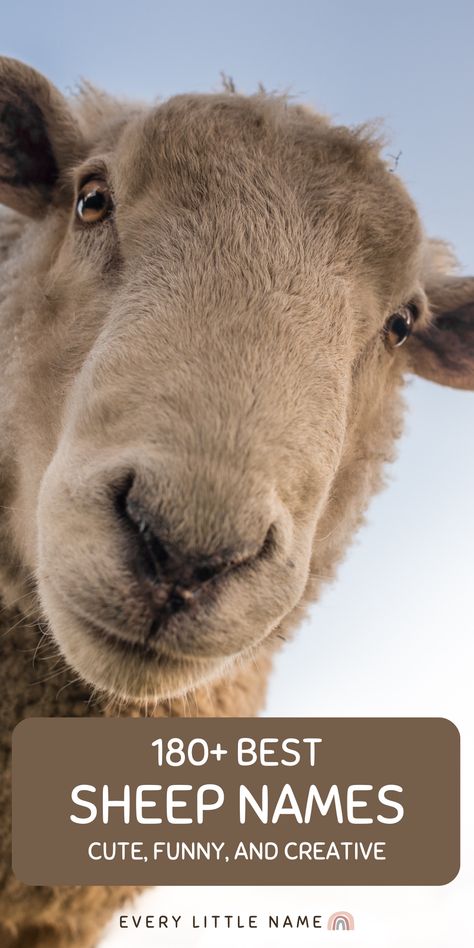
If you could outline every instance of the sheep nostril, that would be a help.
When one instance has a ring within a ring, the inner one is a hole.
[[[111,495],[113,499],[113,504],[117,515],[119,519],[127,520],[128,518],[127,508],[129,497],[129,495],[134,483],[135,477],[133,473],[129,473],[120,483],[112,486],[111,491]]]
[[[154,565],[156,574],[165,573],[170,560],[170,555],[166,547],[153,528],[151,521],[151,517],[146,514],[141,506],[130,497],[126,506],[126,511],[129,522],[134,527],[137,534],[138,544],[141,547],[142,551],[146,550],[148,557]]]
[[[169,553],[151,526],[151,516],[146,514],[142,505],[134,497],[132,492],[135,482],[135,476],[131,473],[115,490],[114,497],[115,513],[120,523],[122,530],[128,541],[128,557],[129,565],[141,580],[145,579],[156,580],[159,573],[164,571],[169,559]]]
[[[201,563],[196,566],[193,572],[193,577],[197,583],[206,583],[224,571],[232,567],[232,560],[220,559]]]
[[[266,535],[256,558],[261,559],[269,557],[276,549],[276,527],[275,523],[271,523],[267,531]]]

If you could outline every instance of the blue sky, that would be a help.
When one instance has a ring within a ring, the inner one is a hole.
[[[451,240],[466,271],[474,272],[474,3],[470,0],[384,0],[259,0],[182,2],[60,0],[19,1],[1,5],[1,52],[23,59],[45,73],[64,91],[73,89],[81,75],[113,93],[148,99],[184,91],[216,89],[221,71],[231,74],[242,91],[253,91],[261,80],[269,89],[283,89],[333,115],[337,121],[351,124],[381,117],[392,140],[386,153],[401,153],[399,171],[417,202],[428,233]],[[315,606],[296,639],[278,662],[267,711],[282,715],[439,715],[453,718],[464,737],[464,771],[470,797],[474,778],[474,727],[471,698],[474,532],[474,449],[473,442],[474,396],[417,381],[408,387],[409,420],[388,490],[375,500],[368,519],[335,584],[320,605]],[[467,944],[463,906],[471,896],[474,879],[474,818],[465,812],[463,871],[454,884],[438,890],[344,890],[344,906],[356,914],[358,927],[351,944],[371,948],[408,946],[442,948],[449,944]],[[216,892],[188,889],[171,891],[147,897],[150,911],[197,906],[218,911]],[[274,893],[243,891],[219,894],[226,911],[269,909]],[[318,908],[339,909],[340,893],[319,889]],[[299,912],[308,908],[304,890],[288,890],[283,894]],[[111,933],[107,948],[127,948],[129,942]],[[163,936],[163,947],[179,944]]]
[[[232,75],[243,91],[252,91],[260,80],[271,89],[289,88],[291,92],[336,116],[339,121],[352,123],[385,116],[394,154],[402,150],[399,168],[417,201],[429,231],[455,242],[466,266],[474,267],[474,241],[470,224],[474,217],[474,189],[470,187],[474,158],[474,121],[472,117],[474,6],[471,0],[382,2],[378,0],[256,0],[184,2],[180,0],[126,0],[83,0],[79,3],[68,0],[20,0],[2,6],[1,45],[4,53],[26,60],[48,74],[62,89],[72,88],[81,74],[112,92],[148,98],[192,90],[211,90],[218,85],[221,69]]]

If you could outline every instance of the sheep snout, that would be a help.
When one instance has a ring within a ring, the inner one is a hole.
[[[259,539],[223,547],[216,542],[216,549],[212,552],[186,549],[173,536],[173,529],[140,498],[134,495],[134,479],[129,476],[124,486],[117,491],[114,505],[121,529],[126,538],[126,553],[127,565],[149,605],[152,617],[148,638],[153,639],[168,617],[184,609],[188,609],[204,596],[209,597],[229,573],[251,567],[257,560],[270,554],[275,544],[273,523]]]

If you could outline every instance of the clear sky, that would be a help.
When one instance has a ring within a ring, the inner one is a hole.
[[[451,240],[466,271],[474,272],[474,3],[470,0],[384,0],[259,0],[182,2],[58,0],[1,4],[1,51],[28,61],[67,91],[83,76],[112,92],[149,99],[184,91],[217,89],[221,70],[232,76],[241,91],[252,92],[260,81],[269,89],[284,89],[348,124],[383,116],[391,140],[386,152],[400,155],[398,169],[417,203],[428,233]],[[312,613],[277,665],[267,711],[276,715],[431,715],[452,717],[463,734],[467,792],[472,799],[474,726],[472,710],[474,514],[474,395],[450,391],[419,381],[408,388],[409,422],[389,489],[374,502],[368,520],[332,589]],[[359,890],[278,890],[277,897],[301,913],[313,905],[326,912],[344,907],[354,913],[358,927],[350,944],[367,948],[444,948],[448,944],[465,944],[472,935],[463,922],[474,884],[474,820],[465,806],[463,870],[455,883],[442,889]],[[263,911],[275,908],[275,891],[195,889],[162,891],[146,895],[148,910]],[[116,936],[112,929],[106,948],[138,948],[156,942]],[[198,944],[240,948],[243,941],[209,935]],[[176,948],[182,943],[165,935],[159,944]],[[323,945],[333,941],[322,933],[317,942]],[[295,946],[309,944],[302,934]],[[259,948],[267,948],[259,933]]]
[[[474,189],[470,186],[474,159],[474,122],[472,117],[474,8],[473,0],[384,0],[234,0],[199,0],[195,2],[179,0],[81,0],[75,4],[69,0],[19,0],[1,5],[1,44],[4,53],[24,59],[44,71],[64,89],[72,88],[81,75],[113,92],[148,98],[184,91],[216,89],[222,69],[233,76],[242,91],[253,91],[261,80],[270,90],[286,88],[345,122],[353,123],[384,116],[393,141],[389,151],[402,152],[399,169],[414,194],[430,232],[449,238],[458,246],[464,263],[474,265],[474,238],[470,224],[474,217]]]

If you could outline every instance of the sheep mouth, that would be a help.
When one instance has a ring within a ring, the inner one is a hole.
[[[137,640],[131,641],[107,630],[99,624],[88,619],[83,621],[86,632],[96,645],[105,645],[118,652],[125,657],[130,658],[136,657],[146,662],[155,663],[160,660],[161,656],[159,652],[148,642],[144,642]]]
[[[117,613],[121,618],[116,630],[110,614],[106,619],[101,616],[102,601],[95,601],[94,597],[86,598],[66,594],[57,584],[51,584],[54,594],[76,627],[80,628],[85,644],[94,650],[107,651],[114,657],[131,660],[139,659],[142,665],[177,666],[198,661],[213,660],[219,657],[203,648],[195,647],[197,642],[193,639],[194,649],[182,634],[181,627],[183,621],[190,620],[194,624],[198,617],[204,621],[210,606],[197,608],[197,603],[183,604],[183,608],[175,612],[165,607],[153,613],[147,600],[142,601],[144,612],[138,621],[138,627],[134,634],[133,627],[134,623],[121,606]],[[63,639],[64,633],[59,635],[59,640]]]
[[[105,628],[95,620],[80,618],[81,649],[69,651],[69,660],[90,684],[100,691],[134,701],[155,700],[181,694],[194,688],[224,667],[225,662],[214,655],[198,655],[169,649],[162,641],[152,644],[144,640],[130,640]]]
[[[202,656],[173,651],[167,644],[160,640],[151,641],[147,639],[128,639],[118,633],[113,632],[107,627],[89,618],[81,620],[82,626],[92,645],[96,648],[107,649],[120,658],[129,660],[138,659],[143,666],[157,666],[161,667],[183,665],[190,661],[194,662],[205,659],[211,659],[215,656]]]
[[[125,697],[139,699],[143,696],[180,694],[214,678],[267,636],[275,621],[273,600],[268,596],[262,609],[257,594],[257,565],[261,565],[266,581],[270,576],[271,532],[258,557],[232,564],[232,569],[213,577],[200,577],[199,591],[190,590],[194,595],[183,595],[184,583],[177,580],[170,589],[144,581],[140,582],[129,571],[115,572],[106,577],[53,572],[40,578],[42,606],[60,650],[68,663],[94,688]],[[288,580],[288,570],[281,568],[282,580]],[[239,595],[248,584],[248,594],[241,599]]]
[[[198,589],[189,594],[179,581],[166,585],[147,582],[138,590],[131,585],[127,597],[112,612],[109,605],[93,590],[65,594],[59,583],[50,582],[63,607],[80,626],[86,643],[94,650],[108,651],[112,658],[133,660],[138,658],[144,666],[173,666],[217,661],[230,658],[242,651],[238,642],[231,651],[216,649],[216,641],[205,635],[206,623],[211,620],[221,595],[237,576],[241,578],[254,572],[258,562],[268,559],[273,546],[273,531],[270,530],[258,557],[246,558],[219,574],[206,579]]]

